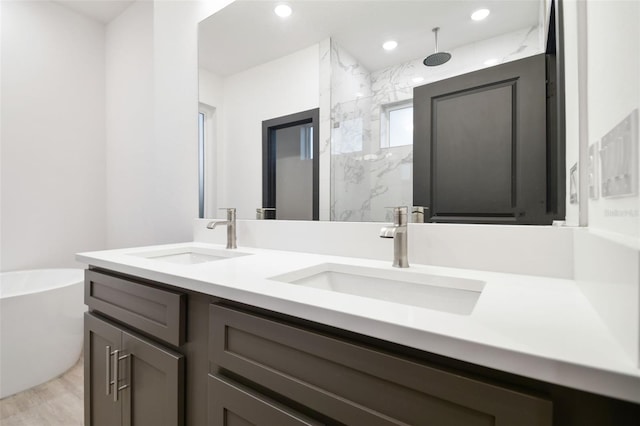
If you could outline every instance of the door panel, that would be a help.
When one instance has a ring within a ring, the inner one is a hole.
[[[179,426],[184,425],[184,357],[179,354],[145,339],[122,331],[122,342],[123,352],[128,355],[123,368],[123,384],[130,385],[122,391],[123,406],[123,426]]]
[[[85,426],[118,426],[122,425],[121,410],[121,398],[115,403],[113,398],[114,386],[110,383],[113,379],[113,357],[111,353],[121,348],[121,331],[116,327],[86,312],[84,324],[84,351],[85,361],[84,365],[85,403]]]
[[[309,134],[311,129],[310,124],[302,124],[276,130],[273,134],[276,156],[276,183],[275,187],[276,199],[276,218],[287,220],[313,220],[313,159]]]
[[[414,88],[414,204],[429,207],[429,221],[438,222],[536,224],[550,224],[555,217],[553,211],[555,204],[548,201],[547,187],[553,171],[549,168],[556,153],[547,152],[547,145],[555,135],[547,135],[546,88],[546,55],[537,55]]]
[[[433,113],[439,117],[435,124],[435,132],[432,138],[433,150],[436,159],[433,165],[434,186],[437,202],[436,210],[439,214],[454,213],[472,214],[478,211],[499,215],[511,214],[515,206],[515,180],[512,174],[512,156],[515,151],[515,142],[512,117],[514,81],[467,92],[460,93],[433,100]],[[460,115],[466,119],[460,120]]]

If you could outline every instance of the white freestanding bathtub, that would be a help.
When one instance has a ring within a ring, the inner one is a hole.
[[[82,351],[83,337],[83,313],[85,309],[83,299],[83,269],[43,269],[0,273],[0,399],[45,382],[62,374],[76,363]]]

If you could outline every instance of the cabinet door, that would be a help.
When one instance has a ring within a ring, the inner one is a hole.
[[[271,426],[275,425],[282,426],[318,426],[322,424],[298,413],[224,377],[216,375],[209,375],[208,383],[209,405],[209,426]]]
[[[124,362],[121,386],[128,386],[122,391],[123,409],[123,426],[184,426],[184,360],[183,356],[151,341],[122,330],[122,344],[123,352],[127,358]]]
[[[551,199],[561,186],[549,175],[556,153],[546,151],[553,134],[547,139],[546,114],[546,72],[545,55],[538,55],[414,88],[414,204],[429,207],[429,221],[442,222],[525,224],[550,224],[554,217],[551,211],[555,206]]]
[[[84,364],[85,408],[85,426],[118,426],[122,425],[121,410],[121,398],[114,402],[113,363],[114,356],[121,348],[121,330],[114,326],[86,312],[84,324],[84,354],[85,360]]]

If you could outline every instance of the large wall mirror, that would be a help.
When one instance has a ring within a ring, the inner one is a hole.
[[[240,219],[256,219],[256,208],[263,207],[262,122],[319,108],[318,137],[320,149],[305,152],[307,161],[314,161],[309,152],[317,152],[319,191],[319,220],[356,221],[387,221],[391,219],[387,206],[413,205],[413,172],[424,165],[413,163],[413,88],[419,86],[544,53],[546,48],[550,7],[545,0],[491,1],[460,0],[386,1],[317,1],[297,0],[285,2],[292,8],[290,16],[283,18],[274,13],[274,8],[282,2],[238,0],[199,23],[199,96],[201,117],[202,151],[201,181],[203,185],[201,213],[206,217],[216,216],[217,207],[236,207]],[[423,59],[437,51],[451,53],[451,59],[439,66],[424,66]],[[473,20],[471,14],[480,9],[488,9],[490,14],[481,20]],[[395,48],[388,50],[382,46],[389,41],[395,42]]]

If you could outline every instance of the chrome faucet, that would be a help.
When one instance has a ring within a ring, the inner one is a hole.
[[[407,232],[408,231],[407,222],[408,208],[403,206],[403,207],[393,207],[394,221],[393,225],[385,226],[381,228],[379,236],[382,238],[394,238],[394,257],[392,267],[409,268],[408,257]]]
[[[227,242],[226,249],[237,249],[236,236],[236,208],[222,208],[219,210],[227,210],[227,220],[225,221],[220,220],[212,221],[207,224],[207,229],[215,229],[219,225],[227,225]]]

